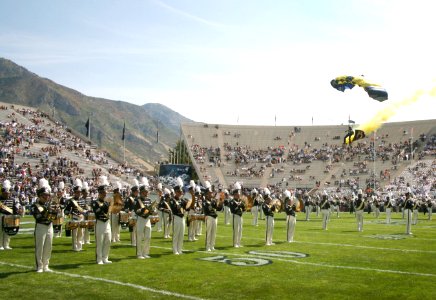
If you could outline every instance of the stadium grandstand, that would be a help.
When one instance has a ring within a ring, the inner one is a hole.
[[[268,187],[280,191],[287,189],[302,189],[307,190],[349,188],[353,190],[360,188],[382,188],[400,181],[404,182],[412,180],[411,170],[434,170],[436,124],[435,120],[387,123],[374,133],[361,140],[354,142],[351,147],[343,146],[343,139],[348,129],[348,125],[328,126],[249,126],[202,124],[182,124],[182,138],[189,149],[189,153],[201,182],[207,180],[215,185],[227,187],[237,181],[242,183],[246,189]],[[424,193],[431,189],[431,183],[424,186]]]

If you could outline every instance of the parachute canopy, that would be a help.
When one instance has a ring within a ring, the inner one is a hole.
[[[346,76],[339,76],[332,80],[331,81],[331,85],[336,89],[343,92],[347,89],[352,89],[356,85],[363,88],[368,93],[369,97],[381,102],[388,99],[388,94],[386,90],[378,84],[372,83],[367,82],[364,78],[360,77]]]
[[[346,144],[350,144],[355,141],[361,139],[365,138],[365,135],[364,131],[357,129],[353,131],[350,131],[344,138],[344,143]]]

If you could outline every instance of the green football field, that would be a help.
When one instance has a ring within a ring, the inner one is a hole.
[[[153,229],[150,259],[138,260],[135,254],[135,248],[129,245],[129,230],[122,231],[122,241],[111,245],[110,258],[114,263],[106,265],[96,265],[95,260],[95,244],[85,245],[83,252],[72,252],[71,237],[54,238],[50,266],[54,273],[35,273],[34,264],[33,217],[23,217],[19,234],[11,238],[11,250],[0,251],[0,299],[239,299],[436,299],[436,220],[430,221],[420,212],[418,224],[412,226],[413,235],[405,235],[405,223],[400,214],[393,214],[392,224],[385,224],[383,212],[378,220],[371,214],[364,214],[364,232],[357,232],[354,216],[348,213],[341,213],[339,218],[332,214],[327,232],[322,230],[321,218],[312,213],[310,221],[304,221],[304,213],[298,213],[294,243],[286,243],[285,214],[276,214],[273,246],[265,246],[265,221],[261,220],[258,227],[251,226],[251,214],[244,213],[243,248],[232,248],[232,226],[224,224],[223,214],[219,215],[216,252],[204,252],[205,228],[198,241],[188,242],[185,230],[184,255],[172,255],[171,240],[163,239],[163,234]]]

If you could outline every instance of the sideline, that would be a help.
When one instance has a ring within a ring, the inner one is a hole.
[[[122,282],[103,278],[89,276],[87,275],[82,275],[63,272],[53,270],[50,274],[56,274],[76,278],[80,278],[88,280],[99,281],[112,284],[129,287],[150,292],[168,296],[172,296],[180,298],[196,300],[202,300],[205,298],[201,298],[193,296],[181,294],[164,290],[161,290],[148,287],[135,284]],[[34,269],[34,267],[4,262],[0,261],[0,265],[4,265],[7,266],[20,268],[25,269]]]

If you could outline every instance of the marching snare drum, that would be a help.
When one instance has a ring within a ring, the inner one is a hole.
[[[17,234],[19,230],[20,220],[20,215],[4,215],[3,218],[3,231],[9,235],[11,236]]]
[[[119,216],[119,224],[120,224],[122,229],[126,229],[129,225],[129,213],[122,211],[120,211]]]

